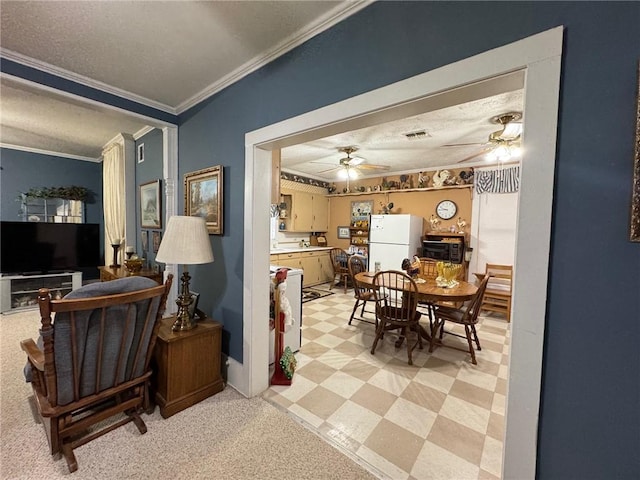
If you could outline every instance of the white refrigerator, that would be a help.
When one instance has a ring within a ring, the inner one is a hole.
[[[378,262],[381,270],[397,270],[402,271],[402,261],[406,258],[410,259],[415,255],[420,255],[422,237],[424,233],[423,228],[424,218],[408,214],[391,214],[389,215],[371,215],[369,239],[369,270],[373,272]]]

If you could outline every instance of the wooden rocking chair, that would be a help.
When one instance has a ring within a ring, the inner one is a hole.
[[[52,300],[48,289],[40,289],[38,299],[41,318],[41,334],[37,344],[31,339],[21,341],[21,348],[29,356],[24,375],[32,384],[37,412],[43,423],[52,455],[64,454],[70,473],[78,469],[73,449],[133,420],[142,435],[147,429],[139,413],[149,409],[149,382],[151,374],[149,364],[172,279],[170,274],[164,286],[144,277],[133,276],[108,282],[90,284],[73,291],[61,300]],[[103,425],[96,429],[96,424],[104,421]]]

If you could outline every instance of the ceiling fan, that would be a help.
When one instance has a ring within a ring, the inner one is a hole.
[[[346,154],[347,156],[340,159],[338,165],[326,170],[317,173],[324,173],[334,171],[338,171],[338,176],[347,180],[356,178],[358,175],[358,171],[370,170],[375,171],[384,171],[389,170],[390,166],[380,165],[376,165],[364,163],[364,159],[360,158],[355,158],[351,156],[358,149],[355,147],[350,146],[346,147],[342,147],[338,148],[338,151]]]
[[[458,161],[457,163],[461,163],[466,162],[485,154],[489,155],[490,159],[502,162],[520,154],[520,139],[522,131],[522,123],[518,121],[522,118],[521,112],[509,112],[491,118],[491,122],[501,125],[502,128],[490,134],[487,142],[483,143],[450,144],[442,146],[448,147],[478,145],[483,146],[482,150]]]

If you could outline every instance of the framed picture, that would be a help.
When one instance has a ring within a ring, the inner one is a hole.
[[[161,180],[157,180],[140,185],[140,192],[141,224],[142,228],[162,229],[161,214],[162,214],[160,188]]]
[[[190,173],[185,174],[184,186],[185,196],[185,215],[202,217],[206,220],[207,229],[210,234],[223,235],[223,166],[216,166],[209,168],[200,170]]]
[[[631,201],[630,238],[631,242],[640,242],[640,64],[639,62],[638,73],[636,116],[635,143],[634,148],[632,197]]]
[[[337,229],[337,237],[340,239],[349,239],[350,237],[350,230],[348,226],[339,226]]]
[[[152,231],[152,242],[153,252],[157,254],[161,241],[161,232],[159,231]]]
[[[148,231],[146,230],[142,230],[141,233],[141,245],[143,253],[148,251],[149,243]]]
[[[142,163],[144,160],[144,143],[140,144],[139,144],[137,148],[137,161],[138,163]]]

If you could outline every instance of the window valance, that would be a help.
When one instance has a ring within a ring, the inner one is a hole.
[[[519,191],[520,171],[520,165],[515,166],[488,170],[475,169],[475,189],[478,194],[489,193],[513,193]]]

